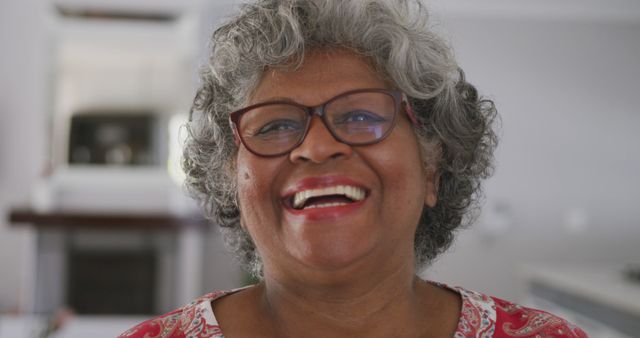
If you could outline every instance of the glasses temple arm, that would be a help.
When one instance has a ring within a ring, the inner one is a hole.
[[[241,140],[236,127],[235,123],[229,117],[229,125],[232,131],[234,139],[236,146],[238,146],[241,144]]]
[[[411,105],[406,94],[404,92],[402,95],[402,102],[404,106],[407,115],[413,124],[416,126],[418,125],[417,119],[415,115]]]

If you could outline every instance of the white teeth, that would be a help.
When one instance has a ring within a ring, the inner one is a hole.
[[[312,205],[305,208],[305,209],[318,208],[332,207],[335,206],[347,205],[347,203],[335,202],[333,203],[328,203]]]
[[[354,201],[359,201],[364,199],[365,195],[365,191],[361,188],[353,186],[341,185],[337,186],[329,187],[318,189],[305,190],[295,194],[293,200],[293,207],[299,209],[304,205],[309,198],[322,196],[335,195],[343,195]],[[308,208],[321,207],[328,207],[332,206],[345,205],[346,203],[333,202],[335,203],[328,203],[309,206]]]

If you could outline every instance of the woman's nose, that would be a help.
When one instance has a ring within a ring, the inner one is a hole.
[[[291,151],[289,156],[292,162],[303,161],[309,161],[315,163],[322,163],[328,160],[341,157],[350,157],[352,153],[352,146],[339,141],[334,137],[323,122],[320,117],[315,116],[311,119],[308,132],[303,141],[299,146]]]

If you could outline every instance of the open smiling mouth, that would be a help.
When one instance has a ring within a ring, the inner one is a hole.
[[[300,191],[289,198],[288,204],[294,209],[299,210],[303,210],[315,208],[322,208],[342,206],[364,200],[367,194],[365,189],[359,187],[347,185],[340,185],[338,186],[328,187],[317,189],[312,189]]]

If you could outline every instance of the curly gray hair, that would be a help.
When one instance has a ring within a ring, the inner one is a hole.
[[[457,65],[448,46],[428,28],[428,14],[421,2],[405,0],[262,0],[241,7],[241,11],[213,33],[208,66],[202,70],[202,83],[193,102],[191,119],[187,126],[189,133],[185,146],[183,162],[187,188],[200,203],[207,218],[220,225],[227,245],[237,256],[246,269],[258,277],[262,276],[262,265],[259,255],[248,233],[240,226],[235,165],[237,150],[228,121],[228,114],[244,105],[266,70],[275,67],[299,67],[306,52],[312,49],[346,49],[370,59],[380,76],[408,95],[419,122],[415,128],[421,147],[425,170],[436,169],[439,176],[438,201],[433,208],[424,208],[415,235],[415,254],[417,267],[427,264],[451,245],[456,230],[470,223],[481,198],[480,180],[491,175],[494,150],[498,142],[493,127],[497,117],[493,102],[480,97],[474,87],[465,80],[464,74]],[[439,157],[433,158],[434,149],[438,149]]]

